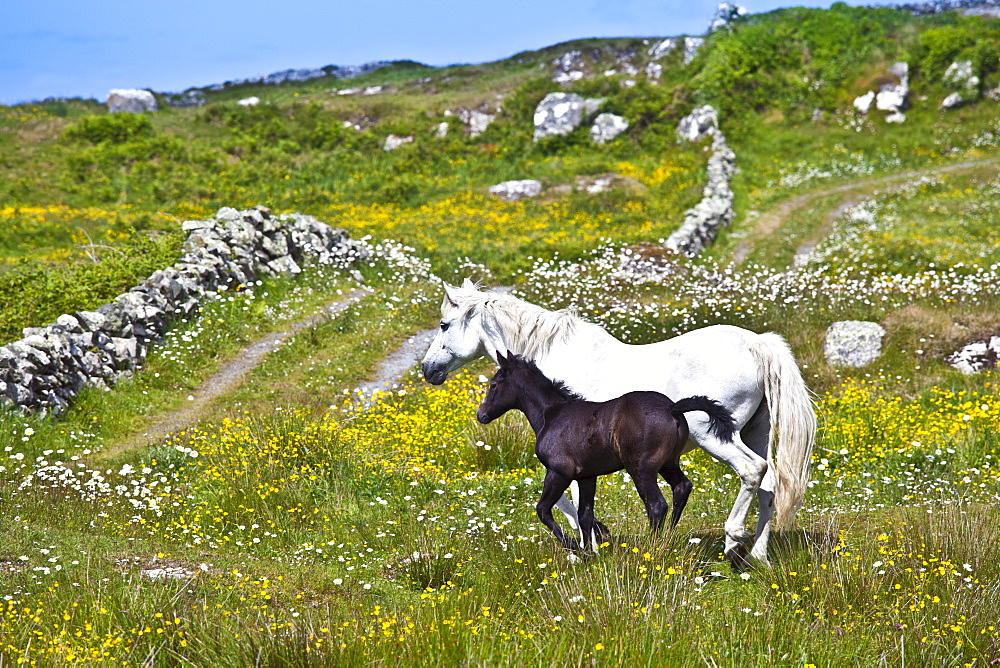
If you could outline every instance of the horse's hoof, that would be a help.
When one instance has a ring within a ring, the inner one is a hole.
[[[742,543],[737,543],[737,544],[725,552],[725,557],[734,570],[743,570],[749,567],[750,565],[746,558],[747,554],[747,547]]]
[[[606,542],[611,543],[612,535],[609,529],[601,522],[595,520],[594,529],[594,534],[595,532],[599,544]]]

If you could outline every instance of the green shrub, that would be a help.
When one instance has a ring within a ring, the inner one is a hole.
[[[154,131],[151,121],[146,115],[126,113],[116,113],[103,115],[87,116],[70,125],[65,129],[64,136],[68,139],[76,141],[84,141],[96,144],[119,144],[139,138],[151,137]]]

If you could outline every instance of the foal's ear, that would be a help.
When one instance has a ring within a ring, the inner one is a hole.
[[[496,353],[496,358],[499,365],[502,368],[506,367],[508,362],[508,358],[506,357],[498,350]]]

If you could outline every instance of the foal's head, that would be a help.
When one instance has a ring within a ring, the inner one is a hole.
[[[500,367],[490,382],[489,389],[477,412],[477,418],[482,424],[487,424],[512,409],[518,409],[524,411],[526,407],[536,404],[548,405],[581,398],[571,392],[561,382],[549,380],[537,367],[534,363],[511,353],[506,357],[497,352],[497,361]]]

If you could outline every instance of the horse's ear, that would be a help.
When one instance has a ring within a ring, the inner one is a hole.
[[[442,305],[442,310],[449,308],[458,308],[460,299],[459,294],[459,288],[451,286],[444,282],[445,296]]]
[[[468,290],[477,290],[476,285],[472,282],[470,278],[466,277],[463,282],[462,288]]]

